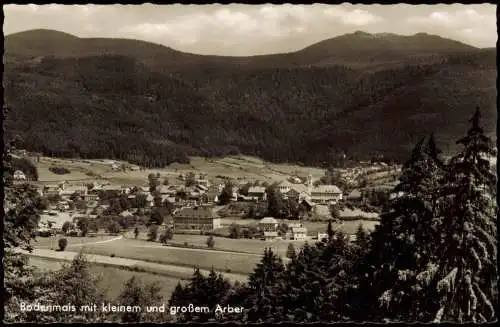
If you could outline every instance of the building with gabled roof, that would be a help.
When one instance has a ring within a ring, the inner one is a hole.
[[[261,230],[265,232],[268,231],[277,231],[278,226],[279,224],[277,220],[275,218],[271,217],[266,217],[262,219],[261,219],[259,223],[259,226]]]
[[[248,190],[248,196],[252,198],[254,201],[265,200],[267,199],[266,191],[265,187],[259,186],[250,186]]]
[[[342,192],[337,186],[333,185],[319,185],[312,188],[310,196],[310,200],[315,203],[322,204],[326,204],[335,203],[342,200]]]
[[[196,206],[192,207],[184,207],[176,210],[173,215],[174,227],[175,230],[188,230],[193,231],[197,230],[202,231],[207,231],[217,229],[221,227],[221,222],[220,217],[217,217],[213,212],[211,206]]]

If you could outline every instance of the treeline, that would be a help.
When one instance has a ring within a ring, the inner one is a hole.
[[[173,162],[188,162],[188,155],[221,156],[241,153],[260,157],[273,162],[299,162],[310,165],[325,165],[338,160],[339,153],[345,153],[350,160],[366,160],[381,154],[388,160],[403,161],[410,145],[415,143],[418,135],[439,130],[438,138],[446,143],[459,135],[460,118],[477,98],[486,110],[488,132],[493,130],[495,94],[490,87],[495,82],[494,63],[486,54],[459,60],[460,56],[432,63],[416,63],[369,72],[363,72],[341,66],[318,68],[247,69],[234,71],[204,71],[172,74],[155,72],[125,56],[98,56],[75,59],[43,59],[40,63],[6,67],[6,101],[12,109],[6,122],[7,137],[21,134],[24,148],[55,156],[88,158],[105,157],[130,161],[141,166],[160,167]],[[455,111],[453,116],[448,115],[449,110]]]

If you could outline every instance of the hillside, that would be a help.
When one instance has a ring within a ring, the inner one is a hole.
[[[14,34],[6,37],[7,64],[5,74],[6,104],[12,108],[6,121],[6,135],[21,135],[27,148],[58,156],[109,157],[127,160],[149,166],[161,166],[176,161],[186,162],[188,155],[214,156],[240,153],[259,156],[267,160],[279,162],[299,162],[319,166],[335,159],[341,150],[353,158],[367,158],[381,154],[396,160],[406,159],[409,149],[418,138],[434,131],[445,148],[465,133],[467,120],[476,105],[482,106],[488,131],[494,134],[496,118],[496,49],[475,49],[458,42],[424,34],[406,37],[394,35],[373,35],[359,32],[324,41],[292,54],[240,58],[185,54],[166,47],[135,40],[83,39],[59,32],[39,30]],[[246,69],[234,69],[244,62]]]
[[[62,58],[69,57],[81,57],[101,55],[116,55],[129,56],[158,70],[165,72],[187,72],[198,70],[212,72],[221,70],[269,68],[288,68],[306,66],[326,67],[340,65],[356,68],[369,68],[394,64],[399,64],[404,61],[413,60],[421,61],[452,53],[470,52],[478,49],[462,43],[423,33],[410,36],[401,36],[393,34],[381,35],[357,32],[333,38],[317,43],[295,52],[280,54],[238,57],[198,55],[181,52],[165,46],[139,40],[104,38],[81,38],[65,33],[51,30],[37,29],[12,34],[5,37],[6,57],[10,60],[23,60],[39,57],[54,56]]]

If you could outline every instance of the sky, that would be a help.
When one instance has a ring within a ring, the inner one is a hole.
[[[390,5],[353,5],[349,4],[333,5],[318,4],[306,5],[244,5],[240,4],[220,5],[155,5],[151,4],[133,5],[62,5],[58,4],[40,5],[3,5],[5,19],[3,28],[5,35],[26,30],[43,28],[57,30],[81,37],[109,37],[139,39],[164,45],[180,51],[193,53],[235,56],[255,55],[296,51],[322,40],[357,31],[372,33],[391,33],[410,35],[422,32],[433,34],[463,42],[478,47],[495,47],[497,38],[496,19],[496,8],[493,4],[413,5],[402,4]]]

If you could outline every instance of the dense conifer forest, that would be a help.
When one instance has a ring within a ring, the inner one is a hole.
[[[54,31],[36,30],[9,35],[6,39],[5,102],[11,111],[4,124],[7,137],[20,136],[24,148],[53,156],[121,159],[149,167],[161,167],[173,162],[187,162],[190,155],[221,156],[239,153],[258,156],[273,162],[298,162],[310,165],[329,165],[341,152],[356,160],[381,155],[388,159],[402,161],[420,136],[434,132],[447,153],[457,149],[453,143],[465,126],[462,121],[472,106],[479,105],[484,110],[486,135],[494,135],[496,80],[495,49],[478,49],[458,42],[424,34],[407,37],[392,35],[376,37],[360,32],[324,41],[290,54],[249,57],[224,57],[192,55],[142,41],[111,39],[85,39]]]

